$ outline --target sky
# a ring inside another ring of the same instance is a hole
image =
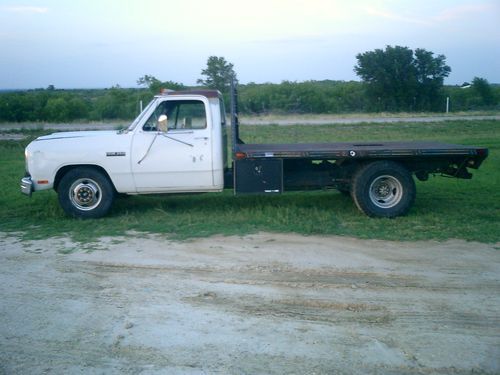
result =
[[[500,83],[500,0],[223,0],[0,0],[0,89],[45,88],[52,84],[57,88],[105,88],[113,86],[136,87],[138,79],[148,73],[163,81],[172,81],[194,86],[210,56],[220,56],[232,63],[240,83],[320,80],[359,80],[354,71],[357,54],[396,45],[413,49],[423,48],[436,54],[443,54],[452,71],[445,84],[461,84],[476,77],[486,78],[490,83]]]

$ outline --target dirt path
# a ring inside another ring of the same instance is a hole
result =
[[[265,125],[272,124],[285,126],[288,125],[320,125],[335,124],[376,123],[419,122],[431,122],[454,121],[459,120],[463,121],[494,120],[500,120],[500,115],[467,115],[448,114],[429,116],[430,115],[412,116],[405,116],[381,115],[377,116],[369,115],[355,115],[347,116],[326,114],[324,115],[286,115],[252,116],[241,116],[240,121],[241,125]],[[123,128],[129,126],[131,121],[124,120],[120,122],[92,123],[42,123],[38,122],[30,123],[0,123],[0,131],[35,130],[71,131],[96,130],[113,130]],[[1,136],[7,139],[12,139],[12,134],[4,134]]]
[[[315,125],[338,124],[375,123],[421,123],[432,122],[455,121],[459,120],[464,121],[493,120],[500,120],[500,115],[468,115],[444,114],[431,116],[427,115],[419,116],[397,116],[391,115],[387,116],[359,115],[355,115],[344,117],[337,115],[308,115],[286,116],[260,116],[244,117],[240,120],[243,125],[265,125],[269,124],[282,125]]]
[[[320,237],[261,233],[244,237],[216,237],[179,243],[152,236],[103,239],[92,253],[66,239],[23,242],[13,235],[0,234],[0,373],[13,374],[73,373],[108,374],[328,374],[336,373],[425,374],[500,373],[500,246],[457,241],[406,243],[367,241],[337,237]]]

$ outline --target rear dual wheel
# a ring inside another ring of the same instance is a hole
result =
[[[369,216],[374,217],[384,217],[388,218],[406,215],[414,203],[416,194],[416,189],[414,181],[410,172],[401,165],[391,161],[376,161],[363,166],[358,170],[354,176],[351,188],[351,195],[355,203],[360,210]]]

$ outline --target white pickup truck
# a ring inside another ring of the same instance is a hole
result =
[[[467,168],[477,169],[488,154],[488,149],[431,142],[400,142],[289,144],[245,144],[239,137],[236,89],[232,89],[231,107],[232,121],[232,162],[228,157],[228,140],[224,103],[219,92],[211,90],[169,92],[156,96],[127,129],[119,131],[103,131],[56,133],[38,138],[29,144],[25,150],[26,164],[26,175],[21,181],[21,191],[28,196],[39,190],[56,189],[61,206],[68,215],[81,218],[98,218],[108,213],[117,194],[137,194],[219,192],[226,188],[233,188],[236,194],[260,193],[275,194],[290,190],[304,190],[334,188],[350,194],[358,208],[369,216],[380,217],[393,217],[406,214],[414,202],[416,191],[413,175],[424,182],[432,172],[463,178],[472,178]]]

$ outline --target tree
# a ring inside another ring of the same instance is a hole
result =
[[[207,78],[205,79],[198,79],[197,83],[212,89],[220,90],[224,94],[230,86],[231,80],[236,80],[236,74],[233,69],[233,64],[226,61],[224,57],[209,56],[207,63],[207,68],[202,70],[201,74]]]
[[[378,49],[360,54],[356,56],[358,62],[354,69],[356,73],[367,84],[367,93],[371,98],[373,107],[378,110],[403,110],[432,109],[439,97],[439,92],[443,85],[443,79],[451,73],[451,68],[445,64],[445,56],[441,55],[434,57],[432,52],[417,48],[415,52],[407,47],[395,46],[386,46],[385,50]]]
[[[364,82],[368,84],[367,92],[374,102],[378,110],[397,110],[409,104],[415,96],[415,77],[413,64],[413,52],[409,48],[397,46],[395,47],[387,46],[385,50],[377,49],[373,51],[363,53],[356,56],[358,63],[354,68],[357,75],[361,77]]]
[[[46,120],[53,122],[61,122],[68,121],[70,117],[71,113],[66,100],[62,97],[49,98],[44,109]]]
[[[181,83],[170,81],[165,81],[163,82],[151,75],[147,75],[147,74],[137,80],[137,84],[140,86],[144,86],[149,88],[151,92],[157,94],[163,89],[168,89],[177,91],[178,90],[184,90],[186,87]]]
[[[153,86],[155,86],[161,84],[161,81],[159,80],[155,77],[147,74],[142,77],[141,77],[137,80],[137,84],[140,86],[142,86],[150,88]]]
[[[438,104],[443,102],[440,100],[440,92],[443,86],[444,80],[451,72],[451,68],[445,64],[445,55],[439,55],[434,57],[432,52],[427,51],[424,49],[416,49],[414,63],[417,83],[416,104],[416,109],[435,109]]]
[[[494,93],[488,81],[483,78],[475,77],[472,82],[472,88],[476,94],[480,97],[482,104],[488,106],[495,105],[497,101]]]

